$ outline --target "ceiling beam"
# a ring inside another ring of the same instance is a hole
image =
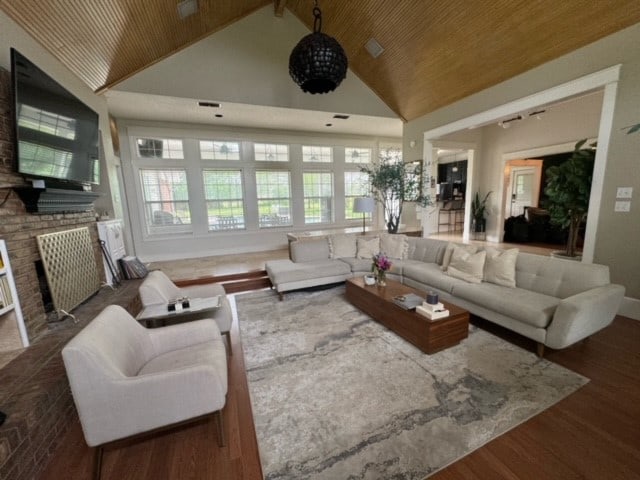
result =
[[[285,5],[286,7],[287,0],[274,0],[274,10],[275,16],[280,17],[282,17],[284,13]]]

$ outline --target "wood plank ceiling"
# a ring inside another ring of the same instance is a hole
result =
[[[323,16],[323,32],[336,37],[347,53],[351,70],[371,88],[403,119],[411,120],[491,86],[640,21],[640,2],[636,0],[417,0],[360,0],[338,1],[320,0]],[[311,29],[313,1],[307,0],[198,0],[199,12],[183,21],[177,16],[177,0],[77,0],[55,1],[27,0],[0,0],[0,8],[96,92],[102,91],[175,52],[269,4],[274,6],[274,15],[286,7]],[[386,49],[380,57],[372,59],[363,47],[372,36]]]

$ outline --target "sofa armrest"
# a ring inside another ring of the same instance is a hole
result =
[[[148,330],[150,340],[154,348],[156,355],[179,349],[188,347],[198,343],[202,343],[214,340],[222,341],[221,334],[216,322],[211,319],[202,319],[194,321],[158,328]]]
[[[622,301],[625,291],[624,286],[613,284],[594,288],[566,298],[561,301],[547,330],[545,345],[557,349],[566,347],[596,332],[609,325],[616,315]]]

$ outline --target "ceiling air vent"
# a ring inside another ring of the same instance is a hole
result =
[[[181,19],[184,19],[194,14],[198,11],[198,5],[197,0],[184,0],[179,2],[177,6],[178,14]]]
[[[345,120],[349,118],[349,115],[339,114],[335,114],[332,118],[339,119]]]
[[[199,100],[198,105],[202,107],[219,108],[221,107],[221,104],[217,102],[201,101],[200,102]]]
[[[374,38],[370,38],[365,45],[366,50],[368,51],[373,58],[377,58],[378,57],[383,53],[384,49]]]

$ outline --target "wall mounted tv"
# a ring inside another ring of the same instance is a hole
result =
[[[99,184],[99,115],[68,91],[16,50],[12,48],[11,53],[15,122],[15,146],[17,171],[29,179],[44,179],[46,184],[52,184],[59,188],[78,188],[78,185]]]

